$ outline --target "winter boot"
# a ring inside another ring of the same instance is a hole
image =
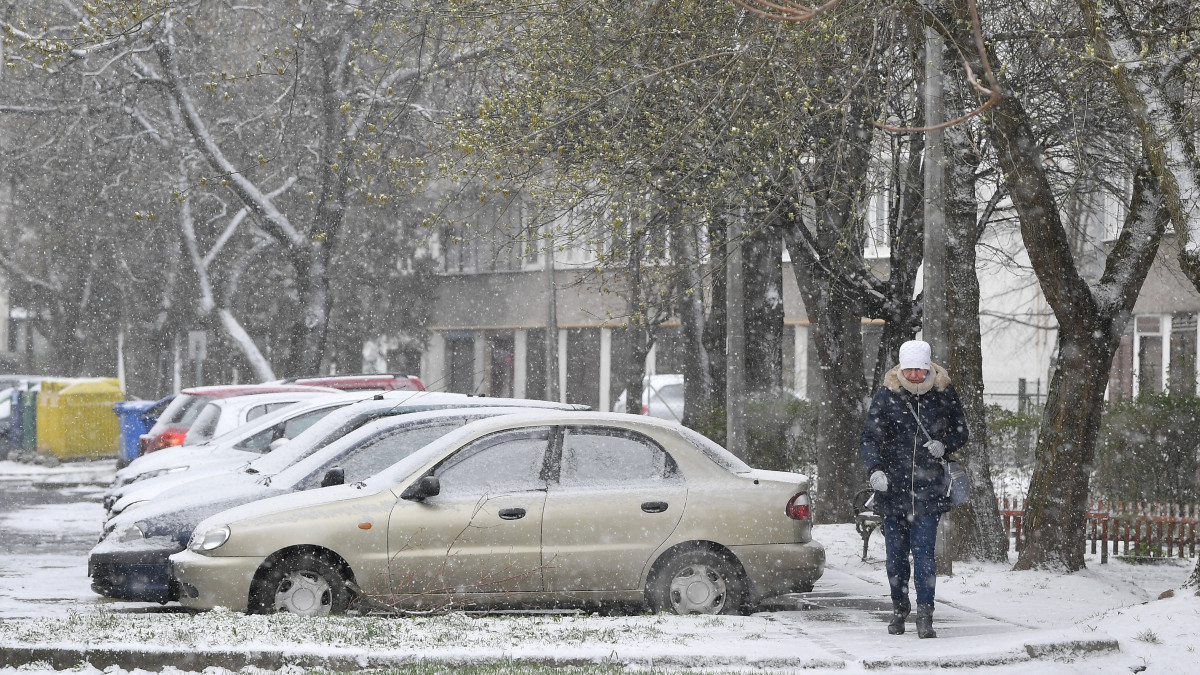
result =
[[[911,610],[911,606],[907,597],[900,600],[893,599],[893,614],[888,626],[888,633],[894,635],[902,635],[905,631],[905,621]]]
[[[918,605],[917,609],[916,622],[918,637],[922,639],[929,638],[936,638],[937,634],[932,627],[933,605]]]

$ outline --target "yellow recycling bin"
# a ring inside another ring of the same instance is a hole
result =
[[[118,419],[112,405],[125,399],[116,378],[87,378],[43,380],[37,402],[37,444],[39,453],[54,455],[60,459],[89,458],[114,456],[118,453],[119,435]]]

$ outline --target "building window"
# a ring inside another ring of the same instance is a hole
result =
[[[1139,396],[1161,394],[1164,389],[1163,375],[1165,366],[1164,359],[1164,341],[1162,333],[1163,319],[1158,316],[1140,316],[1135,318],[1136,326],[1136,347],[1137,361],[1135,371],[1137,375],[1137,390]]]
[[[1197,392],[1197,317],[1195,313],[1188,312],[1175,314],[1171,319],[1171,327],[1168,374],[1169,390],[1172,395],[1191,395]]]
[[[1110,402],[1129,400],[1134,397],[1167,394],[1180,396],[1197,394],[1197,349],[1198,341],[1197,314],[1193,312],[1182,312],[1171,315],[1143,315],[1135,317],[1114,354],[1108,385],[1108,398]]]
[[[500,397],[509,398],[513,397],[514,373],[514,356],[515,352],[514,341],[511,333],[490,335],[488,339],[490,362],[489,395]]]
[[[1133,337],[1129,333],[1122,337],[1113,359],[1109,380],[1108,391],[1108,401],[1113,402],[1130,400],[1133,396],[1133,385],[1132,374],[1134,370],[1133,347]]]
[[[475,384],[474,341],[474,334],[469,331],[450,331],[445,334],[447,359],[448,383],[448,391],[456,393],[473,393]]]

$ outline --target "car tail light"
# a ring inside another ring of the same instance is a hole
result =
[[[162,449],[182,445],[186,436],[186,432],[182,431],[167,431],[162,433],[155,439],[148,443],[145,452],[150,453]]]
[[[789,501],[785,509],[786,515],[790,518],[798,520],[810,520],[812,516],[807,492],[802,492],[794,495]]]
[[[641,414],[644,415],[648,414],[648,406],[647,406],[643,404],[641,407]]]

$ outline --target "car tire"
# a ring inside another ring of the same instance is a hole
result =
[[[702,549],[695,549],[673,554],[653,574],[647,585],[646,596],[653,611],[680,614],[736,614],[742,611],[746,593],[746,584],[740,569],[732,561],[713,551]]]
[[[337,568],[321,557],[311,554],[303,553],[290,556],[279,561],[270,568],[257,584],[251,600],[251,609],[256,613],[271,613],[286,612],[302,616],[321,616],[344,613],[349,605],[350,595],[345,579]]]

